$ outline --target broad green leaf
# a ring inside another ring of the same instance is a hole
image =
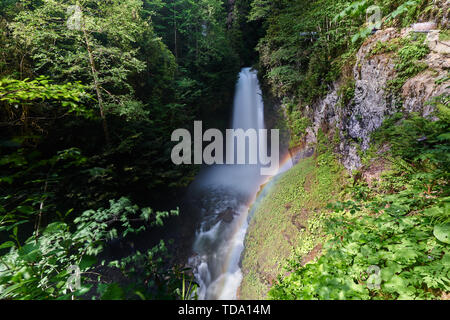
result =
[[[12,247],[16,246],[15,245],[15,243],[11,241],[7,241],[1,244],[0,245],[0,249],[4,249]]]
[[[80,271],[81,270],[85,270],[92,266],[93,265],[97,262],[97,260],[94,256],[90,256],[86,255],[87,256],[84,256],[79,264]]]
[[[446,223],[448,224],[439,225],[435,225],[433,233],[434,235],[438,240],[447,244],[450,244],[450,223]]]

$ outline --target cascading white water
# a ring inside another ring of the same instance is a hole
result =
[[[237,291],[242,279],[239,263],[241,254],[244,247],[244,240],[248,224],[247,220],[249,203],[254,199],[261,185],[267,177],[261,176],[260,171],[260,165],[216,165],[204,169],[196,179],[189,191],[197,197],[196,207],[201,211],[202,220],[200,228],[197,232],[194,247],[195,256],[190,259],[190,263],[194,268],[195,277],[199,285],[198,295],[199,299],[236,299]],[[264,129],[264,108],[261,91],[257,77],[257,72],[248,68],[243,68],[240,73],[235,94],[232,125],[233,129]],[[227,211],[229,218],[225,221],[219,217]]]

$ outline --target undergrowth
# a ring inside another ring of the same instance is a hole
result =
[[[301,266],[302,256],[297,256],[289,262],[291,274],[287,277],[279,277],[279,282],[273,286],[268,295],[273,299],[438,299],[450,291],[450,189],[448,184],[450,161],[449,133],[450,113],[447,96],[435,101],[439,121],[433,121],[413,114],[405,118],[395,114],[374,135],[374,149],[389,141],[391,150],[383,156],[390,168],[370,189],[364,181],[356,181],[349,189],[348,201],[338,202],[329,205],[331,211],[325,225],[324,232],[333,236],[324,246],[324,253],[316,262]]]
[[[324,144],[323,149],[318,157],[313,157],[301,160],[298,164],[287,173],[277,178],[264,188],[265,192],[254,205],[245,243],[245,248],[242,259],[243,280],[240,289],[240,299],[263,299],[267,297],[267,293],[279,274],[284,272],[283,268],[289,259],[297,255],[306,254],[318,246],[323,240],[323,230],[326,213],[325,206],[334,197],[339,196],[343,177],[343,170],[329,148]],[[321,135],[319,140],[324,141],[326,136]]]
[[[395,38],[387,42],[383,42],[379,41],[370,52],[369,55],[372,56],[380,54],[392,53],[394,55],[393,59],[395,64],[396,77],[387,83],[387,92],[398,96],[401,89],[407,80],[413,77],[428,68],[427,64],[420,61],[428,55],[430,51],[425,41],[426,36],[423,34],[412,34],[404,38]]]

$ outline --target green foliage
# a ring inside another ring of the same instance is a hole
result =
[[[400,20],[400,25],[405,26],[415,20],[419,13],[419,8],[423,6],[423,3],[428,1],[416,0],[407,1],[400,4],[396,1],[385,1],[363,0],[353,2],[342,11],[334,17],[333,22],[339,22],[348,19],[354,19],[363,25],[351,38],[352,43],[357,43],[364,39],[369,35],[370,35],[373,29],[380,29],[383,24],[387,25],[394,20]],[[368,13],[374,14],[376,10],[380,10],[380,19],[384,20],[374,21],[369,25],[364,19],[370,14]],[[395,10],[391,11],[394,6],[396,6]],[[384,17],[381,16],[384,12]]]
[[[165,262],[170,258],[166,244],[162,240],[159,244],[146,252],[142,253],[140,251],[119,260],[111,261],[108,266],[119,268],[124,275],[132,282],[124,288],[114,288],[114,299],[123,299],[127,298],[144,300],[149,299],[169,299],[190,300],[196,298],[196,292],[197,286],[191,273],[189,275],[190,269],[174,266],[168,269]],[[101,299],[106,299],[103,295]]]
[[[0,80],[0,101],[6,101],[11,104],[15,103],[19,103],[23,101],[43,100],[47,99],[58,100],[64,103],[68,103],[70,101],[78,102],[84,93],[82,84],[77,83],[73,84],[69,83],[66,85],[54,85],[50,83],[52,82],[43,76],[31,81],[28,78],[22,81],[10,79],[4,79]]]
[[[8,299],[48,299],[76,297],[109,299],[194,298],[195,284],[188,271],[175,266],[167,233],[157,230],[171,214],[155,212],[150,209],[139,209],[123,198],[131,199],[142,207],[165,207],[166,201],[177,201],[180,190],[190,183],[198,169],[194,167],[175,166],[169,161],[171,148],[170,135],[175,128],[189,128],[193,119],[207,120],[214,126],[221,126],[230,105],[239,64],[226,31],[224,1],[214,0],[190,1],[185,0],[169,1],[74,1],[70,0],[28,1],[13,0],[0,3],[0,122],[2,133],[0,144],[0,255],[12,265],[10,271],[1,269],[0,284],[3,296]],[[81,248],[92,250],[93,255],[109,258],[115,243],[132,243],[133,235],[144,230],[157,240],[146,243],[141,253],[133,247],[113,265],[130,280],[115,282],[108,278],[111,269],[104,270],[100,260],[88,268],[82,267],[83,285],[82,292],[68,293],[65,282],[69,276],[65,267],[82,259]],[[34,266],[23,259],[19,248],[34,242],[44,265]],[[76,10],[73,5],[78,5],[82,13],[77,25]],[[96,107],[100,109],[100,117],[93,116]],[[50,250],[53,243],[59,246],[54,253]],[[60,261],[53,262],[55,253],[61,257]],[[49,274],[45,280],[39,277],[42,272]],[[101,123],[110,136],[102,134]],[[109,199],[122,199],[112,203],[107,207]]]
[[[355,19],[361,23],[361,18],[366,16],[366,12],[368,12],[372,7],[373,1],[367,0],[363,0],[354,2],[353,2],[347,7],[337,15],[334,17],[333,22],[340,22],[346,19]],[[360,28],[351,38],[352,43],[356,43],[361,40],[365,39],[372,31],[375,28],[379,29],[381,26],[381,20],[372,25]]]
[[[442,30],[439,34],[439,40],[442,41],[450,41],[450,31],[448,30]]]
[[[344,106],[348,105],[355,95],[355,89],[356,81],[352,78],[348,80],[339,88],[338,93],[341,99],[340,98],[340,103],[343,107]]]
[[[311,125],[311,122],[309,118],[301,116],[301,112],[297,110],[293,110],[293,111],[289,113],[289,122],[288,122],[291,135],[291,139],[290,143],[292,147],[300,143],[302,138],[303,138],[306,133],[306,129]]]
[[[398,216],[398,211],[395,216],[385,212],[378,216],[366,216],[355,218],[340,218],[330,220],[328,231],[337,236],[326,245],[326,252],[317,262],[301,268],[295,264],[298,269],[290,276],[282,281],[271,290],[270,297],[277,299],[437,299],[441,292],[447,292],[450,288],[449,276],[450,272],[450,252],[448,246],[432,236],[433,226],[428,223],[426,216]],[[368,272],[370,266],[378,266],[381,270],[380,279],[381,285],[379,289],[368,286],[370,276]]]
[[[240,289],[240,298],[245,299],[267,299],[267,293],[279,274],[285,274],[283,266],[294,256],[307,254],[320,245],[324,236],[323,231],[326,207],[328,202],[338,196],[342,183],[343,169],[334,156],[328,149],[324,136],[321,140],[322,147],[321,152],[318,156],[300,160],[298,164],[286,173],[272,179],[265,187],[261,195],[251,208],[251,219],[247,234],[245,248],[242,257],[242,269],[244,275]]]
[[[371,50],[369,54],[370,58],[376,55],[390,53],[397,52],[401,46],[402,38],[395,38],[390,41],[386,42],[380,41],[379,40]]]
[[[264,0],[260,0],[256,1],[252,1],[251,5],[252,9],[249,15],[249,20],[254,21],[269,18],[270,14],[275,6],[276,1]]]
[[[134,73],[142,72],[146,66],[145,62],[138,59],[138,50],[133,45],[142,38],[146,32],[151,32],[151,27],[136,14],[141,10],[142,4],[139,0],[113,1],[106,3],[95,1],[86,1],[78,2],[82,12],[78,27],[69,28],[68,22],[72,17],[68,8],[75,2],[63,0],[53,0],[43,2],[39,5],[35,6],[24,4],[27,9],[20,12],[11,25],[13,33],[23,47],[27,48],[35,64],[35,72],[42,74],[49,74],[56,80],[81,81],[90,85],[91,93],[97,92],[97,99],[102,100],[109,105],[107,111],[129,117],[145,115],[142,111],[136,112],[136,108],[142,109],[144,104],[133,99],[134,90],[127,80]],[[130,102],[133,107],[127,107]]]
[[[432,121],[413,114],[405,119],[399,114],[386,121],[374,135],[375,143],[373,147],[375,151],[382,143],[390,142],[390,153],[386,158],[391,164],[391,168],[371,189],[361,181],[348,188],[354,201],[338,202],[328,206],[335,211],[327,217],[325,232],[333,236],[324,246],[324,254],[316,261],[304,266],[300,263],[302,254],[291,260],[289,264],[291,275],[279,278],[279,282],[272,287],[269,296],[274,299],[437,299],[450,290],[449,211],[449,150],[447,141],[449,128],[448,107],[445,102],[448,98],[442,97],[434,102],[438,107],[436,116],[440,120]],[[379,268],[380,274],[373,274]]]
[[[433,233],[436,238],[440,241],[447,244],[450,244],[450,225],[448,222],[447,224],[437,225],[435,225]],[[449,210],[450,207],[448,205],[443,209],[445,210]]]
[[[309,103],[326,92],[331,81],[336,80],[336,72],[333,68],[333,61],[345,53],[349,46],[348,33],[355,29],[350,21],[334,26],[330,24],[335,15],[345,8],[347,1],[332,2],[323,0],[318,2],[302,1],[287,2],[283,1],[270,2],[268,13],[265,24],[267,28],[266,35],[260,41],[257,48],[260,54],[260,63],[276,96],[297,95],[301,103]],[[254,9],[261,4],[257,1],[253,2]]]
[[[449,120],[448,115],[449,111],[448,102],[448,97],[442,97],[434,102],[438,109],[436,114],[439,119],[438,121],[432,121],[414,114],[409,115],[406,119],[402,119],[402,114],[397,114],[385,122],[379,130],[373,134],[376,141],[389,141],[391,147],[391,151],[399,161],[400,166],[404,161],[415,169],[416,173],[412,176],[416,178],[429,188],[428,192],[435,188],[441,193],[449,178],[448,168],[450,167],[450,149],[448,145]]]
[[[403,25],[405,25],[405,23],[410,22],[412,17],[411,17],[413,13],[417,11],[422,1],[418,0],[410,0],[412,1],[407,1],[400,5],[392,12],[386,17],[386,22],[388,22],[402,15],[406,15],[409,19],[404,22]]]
[[[249,14],[251,10],[252,0],[237,0],[233,3],[229,2],[228,12],[232,10],[232,21],[230,21],[230,15],[227,21],[229,29],[228,33],[230,38],[233,49],[239,56],[241,62],[241,66],[251,66],[257,63],[258,56],[255,48],[259,40],[264,35],[264,29],[260,21],[249,21]]]
[[[159,2],[145,1],[144,7],[152,11],[152,20],[157,34],[161,36],[164,42],[172,52],[178,65],[177,84],[183,85],[177,88],[181,94],[188,98],[181,101],[198,110],[202,114],[217,111],[222,108],[227,108],[231,102],[232,96],[227,88],[234,86],[239,68],[239,59],[233,49],[224,24],[226,17],[223,0],[202,0],[198,1],[180,0]],[[211,100],[217,100],[215,104],[211,104]],[[190,85],[187,89],[186,84]]]
[[[260,54],[260,64],[275,95],[280,97],[289,96],[295,96],[303,104],[309,104],[327,92],[331,83],[341,77],[361,43],[371,33],[374,28],[381,28],[382,22],[386,25],[407,25],[414,21],[420,14],[420,9],[428,5],[430,1],[411,1],[401,2],[389,0],[333,1],[266,1],[254,0],[252,4],[252,10],[249,16],[252,20],[263,20],[266,28],[266,34],[260,41],[257,47]],[[368,25],[368,19],[376,10],[375,6],[379,7],[382,20]],[[398,71],[410,73],[419,71],[403,66]]]
[[[140,209],[126,198],[122,198],[117,201],[110,201],[110,207],[106,209],[92,210],[86,211],[74,221],[75,230],[71,232],[71,227],[65,222],[53,222],[46,227],[40,235],[35,235],[29,238],[22,244],[18,241],[18,224],[13,227],[11,237],[15,242],[5,242],[0,245],[3,250],[9,248],[9,252],[0,257],[0,298],[5,299],[70,299],[74,297],[82,298],[92,287],[88,280],[90,274],[94,274],[94,266],[99,263],[97,258],[104,249],[107,241],[125,237],[130,233],[136,234],[156,225],[162,225],[162,219],[169,216],[168,212],[159,212],[155,213],[149,208]],[[81,273],[81,287],[75,290],[68,288],[70,275],[69,270],[70,266],[77,266]],[[105,291],[99,286],[99,291],[103,299],[110,299],[117,295],[122,289],[116,284],[111,284]],[[138,228],[134,227],[138,221],[145,223]],[[2,224],[0,230],[12,230]],[[153,257],[160,251],[153,249]],[[177,214],[177,210],[170,213]]]
[[[420,60],[427,56],[430,51],[425,41],[425,35],[412,34],[404,38],[395,38],[388,42],[379,42],[374,46],[368,56],[374,56],[380,54],[392,54],[395,63],[396,77],[388,82],[388,91],[398,95],[400,90],[407,80],[427,69],[429,67],[424,63],[420,62]]]
[[[34,220],[41,221],[41,217],[52,211],[63,221],[73,211],[62,207],[58,210],[54,208],[55,194],[54,186],[61,182],[61,175],[64,170],[73,170],[86,164],[87,158],[82,156],[80,150],[76,148],[66,149],[49,158],[41,158],[39,152],[29,152],[23,148],[19,148],[14,152],[7,154],[3,153],[4,156],[0,162],[0,169],[1,175],[0,182],[2,186],[1,201],[1,211],[0,226],[10,229],[17,225],[23,224]],[[42,226],[39,221],[35,224],[36,234]],[[14,147],[15,141],[9,141]],[[3,142],[3,147],[7,143]],[[22,186],[26,186],[25,190]],[[39,217],[35,217],[38,213]]]

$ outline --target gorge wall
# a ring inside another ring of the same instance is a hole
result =
[[[411,27],[400,31],[390,28],[377,32],[362,45],[356,56],[356,62],[353,68],[354,96],[346,105],[342,103],[343,98],[339,94],[342,83],[335,83],[329,93],[315,104],[306,107],[306,112],[313,124],[307,130],[304,141],[308,145],[314,145],[317,141],[317,135],[319,128],[330,130],[338,130],[341,142],[337,151],[342,157],[342,164],[349,170],[354,170],[361,167],[358,150],[366,150],[369,146],[371,133],[380,127],[386,117],[397,112],[411,113],[416,112],[424,116],[430,116],[433,109],[430,103],[432,98],[448,93],[448,87],[449,83],[447,73],[450,66],[450,41],[439,41],[439,30],[432,31],[428,33],[425,41],[430,49],[430,53],[422,61],[427,67],[424,71],[406,81],[401,90],[401,95],[396,97],[386,89],[390,80],[394,80],[396,76],[394,53],[372,54],[372,51],[378,43],[388,43],[394,39],[405,38],[413,31]],[[447,77],[447,81],[437,82],[436,80]]]

